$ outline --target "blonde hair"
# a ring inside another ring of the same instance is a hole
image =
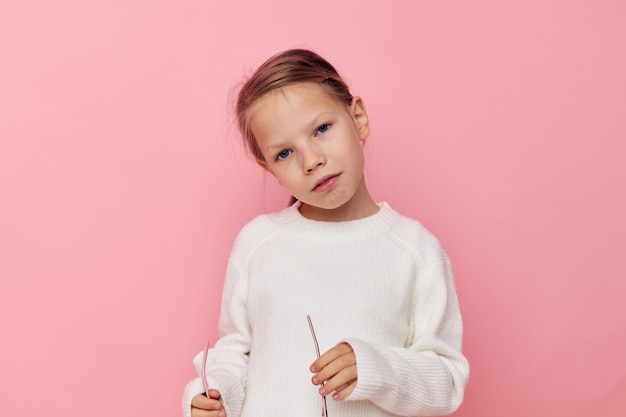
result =
[[[269,92],[297,83],[308,82],[320,84],[339,101],[349,106],[353,98],[346,84],[332,65],[318,54],[307,49],[289,49],[272,56],[259,67],[247,81],[240,90],[236,106],[236,113],[239,129],[248,150],[257,161],[265,161],[250,126],[249,113],[251,108],[256,101]]]

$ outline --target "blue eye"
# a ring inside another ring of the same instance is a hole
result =
[[[324,133],[329,130],[331,124],[327,123],[325,124],[324,124],[317,128],[316,134]]]
[[[283,150],[276,155],[275,160],[277,160],[277,161],[286,159],[291,153],[293,151],[289,150]]]

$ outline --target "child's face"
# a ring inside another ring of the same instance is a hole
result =
[[[369,126],[366,111],[360,98],[355,98],[350,106],[341,103],[321,86],[313,83],[299,83],[271,92],[257,100],[251,109],[250,125],[265,160],[258,162],[278,179],[279,183],[304,204],[317,208],[332,210],[348,204],[369,204],[370,200],[365,187],[363,177],[364,162],[362,145],[369,132]]]

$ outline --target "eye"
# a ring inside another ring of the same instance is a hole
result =
[[[329,123],[325,123],[318,127],[316,131],[316,134],[322,134],[328,131],[331,125]]]
[[[277,154],[275,158],[276,161],[278,161],[286,159],[292,152],[291,150],[283,150]]]

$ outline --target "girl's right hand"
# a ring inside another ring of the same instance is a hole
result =
[[[216,390],[209,390],[206,397],[204,394],[197,395],[192,399],[191,408],[191,417],[227,417],[220,400],[221,396],[220,392]]]

